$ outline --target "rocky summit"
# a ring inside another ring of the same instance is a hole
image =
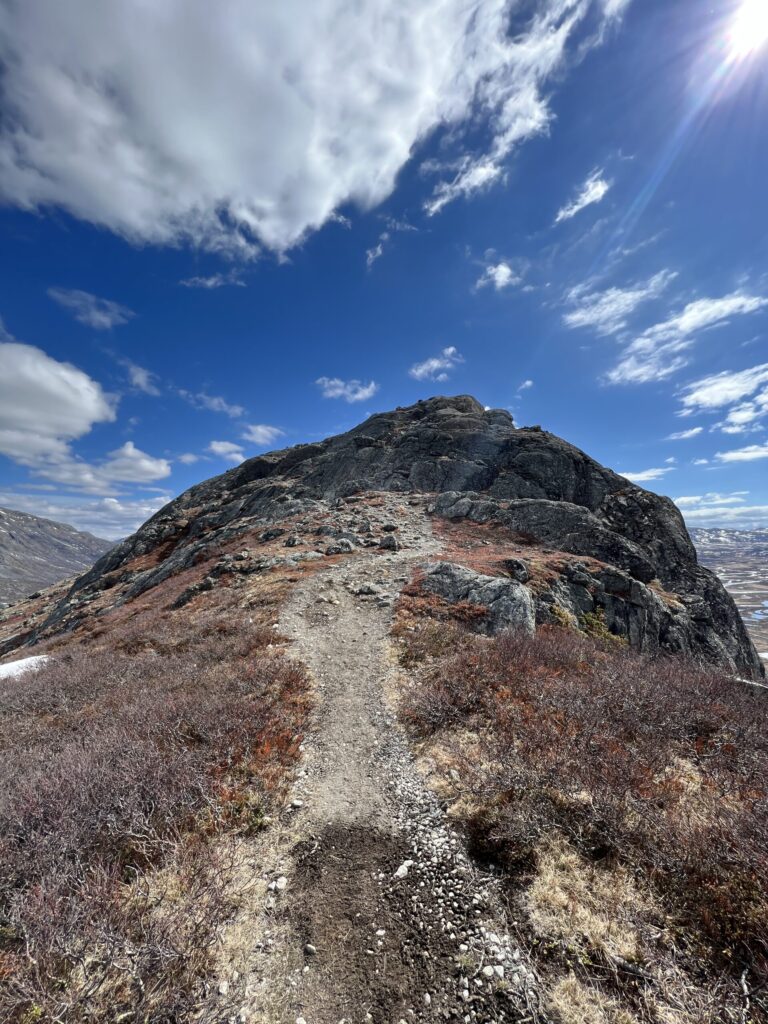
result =
[[[514,625],[531,630],[547,622],[600,631],[623,639],[636,650],[685,654],[754,679],[765,673],[732,599],[713,573],[700,564],[680,513],[672,501],[636,486],[565,441],[537,427],[517,428],[508,411],[486,409],[471,396],[437,397],[375,415],[345,434],[259,456],[193,487],[162,509],[133,535],[109,551],[58,600],[38,608],[2,642],[2,653],[74,628],[175,578],[185,586],[172,598],[178,607],[226,577],[230,581],[286,563],[294,564],[375,546],[392,550],[404,542],[395,525],[372,522],[360,497],[382,492],[401,495],[420,509],[455,556],[434,556],[423,566],[424,586],[447,601],[472,603],[480,610],[478,629],[494,633]],[[282,554],[260,555],[259,546],[278,539]],[[461,557],[460,550],[485,548],[485,559]]]

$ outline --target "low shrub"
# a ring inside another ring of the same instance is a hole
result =
[[[738,981],[742,972],[760,987],[768,981],[768,705],[764,695],[717,671],[676,658],[650,659],[601,638],[554,626],[541,628],[534,637],[512,633],[492,639],[466,635],[456,650],[421,659],[416,681],[403,697],[403,719],[419,737],[451,744],[451,734],[470,735],[475,746],[457,758],[468,813],[466,823],[478,846],[516,877],[529,878],[556,836],[589,861],[634,873],[661,901],[682,945],[696,948],[711,978],[724,971]],[[404,642],[421,651],[420,629],[435,630],[432,623],[413,627]]]
[[[8,1021],[114,1019],[173,1021],[199,997],[220,925],[230,906],[228,884],[237,835],[253,833],[282,794],[287,769],[296,757],[308,701],[305,672],[280,652],[268,649],[273,635],[233,613],[227,620],[167,621],[152,634],[125,629],[117,638],[119,651],[74,646],[57,652],[54,660],[35,675],[0,683],[0,1019]]]

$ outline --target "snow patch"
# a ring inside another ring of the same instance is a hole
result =
[[[0,679],[13,678],[23,675],[28,672],[38,670],[44,664],[50,660],[49,656],[45,655],[39,655],[22,659],[9,663],[0,666]]]

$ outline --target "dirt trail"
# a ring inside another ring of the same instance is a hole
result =
[[[277,940],[270,957],[270,985],[285,988],[279,1000],[281,1024],[305,1024],[454,1020],[467,1022],[537,1020],[534,975],[510,939],[501,932],[499,903],[494,878],[475,869],[447,822],[435,795],[426,789],[384,696],[386,681],[396,669],[388,639],[394,599],[418,563],[436,549],[422,505],[411,507],[392,497],[383,510],[397,527],[402,550],[387,553],[372,549],[355,554],[298,585],[279,625],[293,641],[295,655],[309,666],[318,688],[319,706],[315,732],[305,745],[304,760],[292,797],[289,865],[268,899]]]

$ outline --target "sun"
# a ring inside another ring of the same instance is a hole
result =
[[[743,58],[754,52],[768,42],[768,0],[744,0],[733,19],[728,33],[731,53],[735,58]]]

